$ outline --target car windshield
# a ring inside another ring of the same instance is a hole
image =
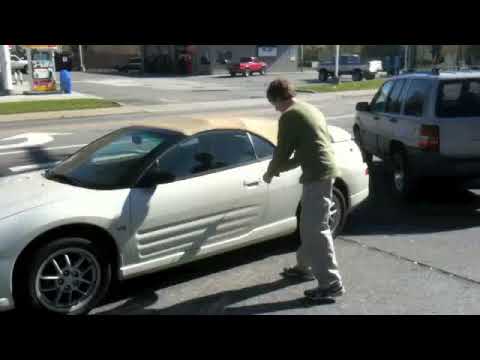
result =
[[[449,81],[445,81],[440,84],[436,111],[438,117],[444,118],[467,117],[480,117],[480,78],[476,78],[474,79],[469,79]]]
[[[46,177],[52,180],[63,182],[78,186],[100,189],[108,189],[127,188],[133,186],[135,182],[145,167],[157,156],[183,138],[181,134],[165,130],[136,127],[130,127],[113,132],[93,142],[63,161],[55,167],[47,172]]]
[[[252,60],[252,58],[246,57],[242,57],[244,58],[240,58],[240,62],[244,63],[245,62],[251,62]]]

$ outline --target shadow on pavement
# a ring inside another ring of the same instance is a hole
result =
[[[459,188],[449,180],[433,180],[422,187],[417,197],[409,202],[402,201],[395,199],[391,189],[387,171],[384,166],[383,162],[376,162],[370,168],[370,196],[368,200],[352,213],[343,235],[379,235],[431,233],[476,227],[480,224],[480,196],[466,189]]]
[[[116,284],[111,294],[103,305],[107,305],[128,298],[135,298],[130,302],[137,303],[152,297],[153,292],[220,272],[262,260],[268,257],[290,253],[296,251],[298,245],[292,237],[283,237],[269,241],[194,262],[141,277]],[[262,286],[225,292],[235,299],[254,297],[261,293],[267,293],[294,284],[294,282],[282,280],[271,284],[266,284]],[[210,299],[224,298],[222,294],[211,295],[208,300],[202,299],[191,300],[186,304],[178,304],[182,306],[167,311],[176,312],[180,310],[193,309],[191,313],[199,313],[198,303],[204,304],[215,300]],[[278,268],[279,274],[282,269]],[[129,309],[132,304],[128,304]],[[128,305],[123,305],[123,309]]]
[[[148,309],[146,308],[156,303],[159,299],[158,295],[152,290],[135,294],[132,299],[118,307],[104,312],[98,312],[97,315],[122,315],[126,314],[135,315],[242,315],[265,314],[284,310],[309,307],[313,305],[323,305],[335,303],[333,300],[326,300],[322,302],[310,303],[304,298],[300,298],[287,301],[251,305],[234,307],[230,307],[231,305],[259,296],[283,289],[300,283],[285,279],[280,279],[273,282],[234,290],[230,290],[193,299],[160,309]]]

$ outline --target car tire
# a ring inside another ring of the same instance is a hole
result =
[[[56,239],[37,249],[33,254],[22,287],[25,291],[20,306],[38,312],[43,312],[58,315],[82,315],[86,314],[103,300],[109,289],[112,278],[112,266],[102,249],[89,239],[77,237],[70,237]]]
[[[233,77],[237,76],[236,75],[236,73],[232,72],[230,72],[230,76]]]
[[[27,65],[22,69],[22,73],[24,74],[28,74],[28,65]]]
[[[244,77],[248,77],[249,75],[249,71],[248,70],[244,72],[243,75]]]
[[[352,75],[352,80],[355,82],[361,81],[363,80],[363,76],[361,72],[359,71],[354,71]]]
[[[266,68],[262,68],[261,72],[260,70],[260,75],[266,75]]]
[[[348,216],[348,207],[346,199],[344,194],[341,189],[334,185],[332,193],[332,204],[331,211],[334,211],[336,213],[332,213],[329,223],[332,236],[333,239],[337,238],[342,232],[346,223]],[[299,231],[300,223],[301,208],[300,208],[297,215],[297,229],[293,236],[295,242],[297,246],[301,246],[300,229]]]
[[[328,79],[328,75],[327,71],[323,70],[320,70],[319,72],[319,76],[318,78],[320,82],[326,82]]]
[[[364,75],[365,79],[367,80],[371,80],[375,79],[375,73],[367,72]]]
[[[406,153],[402,149],[398,149],[393,151],[392,155],[390,160],[391,182],[393,193],[398,199],[403,200],[407,200],[411,199],[414,195],[418,187],[418,182],[412,174],[408,164],[408,157]]]
[[[361,152],[362,156],[364,162],[369,166],[372,164],[373,160],[373,154],[369,153],[364,147],[362,142],[359,128],[356,125],[354,128],[354,135],[355,141]]]

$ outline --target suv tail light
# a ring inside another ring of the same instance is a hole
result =
[[[418,145],[421,150],[435,152],[440,152],[440,131],[438,125],[421,125],[420,132],[420,140]]]

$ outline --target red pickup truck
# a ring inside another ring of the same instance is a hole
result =
[[[265,76],[267,64],[255,57],[244,57],[240,58],[240,62],[231,64],[229,68],[230,75],[233,77],[238,73],[242,73],[245,77],[253,74],[254,73],[258,73]]]

